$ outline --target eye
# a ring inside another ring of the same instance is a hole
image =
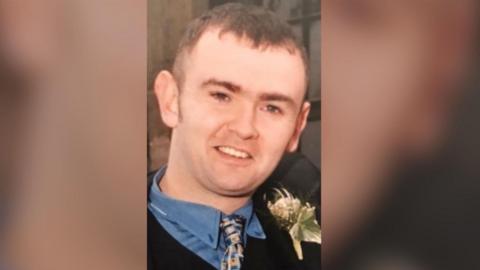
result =
[[[215,99],[220,102],[229,102],[231,100],[230,96],[222,92],[211,92],[210,95],[211,96]]]
[[[282,114],[283,112],[279,107],[274,105],[269,104],[267,105],[263,108],[261,109],[263,110],[270,113],[275,114]]]

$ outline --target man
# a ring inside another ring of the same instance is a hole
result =
[[[280,229],[264,206],[251,202],[253,194],[272,172],[285,152],[296,151],[300,135],[305,126],[310,106],[304,99],[307,81],[307,66],[305,52],[288,25],[269,12],[260,8],[235,4],[228,4],[213,9],[191,23],[180,43],[174,63],[173,72],[160,71],[154,83],[162,120],[172,131],[168,165],[153,174],[148,190],[148,269],[266,269],[304,269],[306,262],[298,260],[288,233]]]

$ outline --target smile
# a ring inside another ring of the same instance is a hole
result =
[[[218,149],[217,150],[225,154],[236,158],[243,159],[247,159],[252,158],[252,157],[249,153],[229,146],[218,146],[214,148]]]

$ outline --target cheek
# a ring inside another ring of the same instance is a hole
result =
[[[182,100],[180,107],[181,107],[181,119],[179,127],[181,126],[185,129],[188,129],[188,133],[190,136],[194,133],[194,137],[201,137],[210,136],[216,132],[223,124],[227,115],[225,111],[224,112],[220,112],[212,106],[209,106],[209,104],[204,102],[199,102],[197,97],[196,102],[194,99],[188,100]]]
[[[293,135],[295,127],[295,121],[290,119],[281,119],[283,120],[269,118],[259,119],[257,126],[257,130],[259,131],[261,143],[264,147],[268,149],[270,153],[283,153],[286,149],[286,147]]]

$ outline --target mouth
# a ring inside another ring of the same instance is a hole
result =
[[[239,159],[251,159],[253,158],[251,154],[243,150],[238,149],[230,146],[216,146],[215,149],[220,152],[231,157]]]

